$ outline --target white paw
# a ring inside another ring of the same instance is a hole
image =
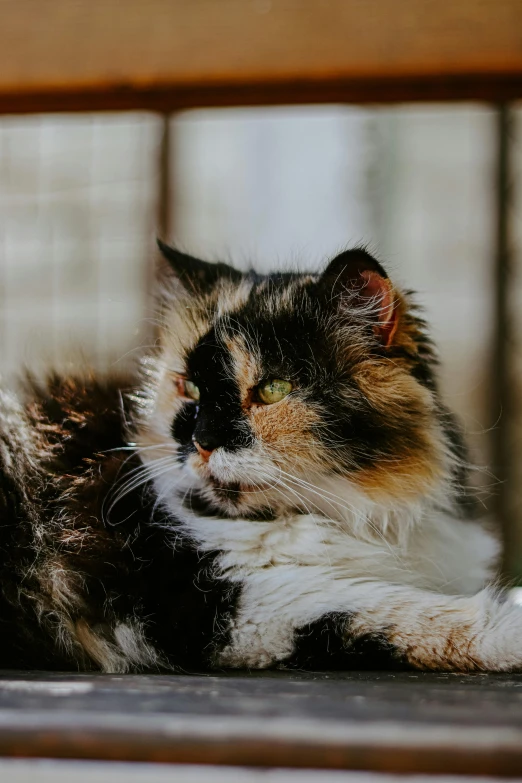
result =
[[[215,665],[220,667],[241,668],[268,668],[276,663],[289,657],[293,650],[293,633],[291,629],[276,627],[268,630],[266,626],[258,626],[250,623],[233,627],[231,634],[231,642],[216,655]]]

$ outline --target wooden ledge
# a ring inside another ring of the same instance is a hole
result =
[[[0,114],[126,111],[151,111],[167,113],[196,108],[318,104],[390,104],[406,102],[422,102],[479,101],[495,103],[522,99],[522,73],[494,75],[480,74],[422,77],[304,80],[225,84],[164,85],[140,88],[124,84],[116,85],[109,88],[31,92],[0,92]]]
[[[395,773],[428,773],[493,775],[507,777],[522,776],[522,676],[401,674],[393,673],[309,674],[269,672],[252,676],[170,676],[4,675],[0,680],[0,756],[39,757],[300,768],[368,770]]]
[[[522,0],[292,0],[124,0],[0,0],[0,112],[123,110],[144,109],[167,111],[203,106],[352,102],[363,103],[421,100],[509,100],[522,97]]]

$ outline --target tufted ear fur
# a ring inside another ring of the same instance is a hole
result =
[[[163,257],[168,263],[170,268],[186,289],[195,294],[208,294],[220,279],[226,279],[239,283],[243,276],[241,272],[222,262],[215,263],[203,261],[182,252],[166,244],[158,238],[157,243]]]
[[[385,271],[378,261],[364,249],[355,249],[342,253],[334,258],[325,269],[319,281],[319,291],[331,301],[343,303],[343,295],[348,294],[350,308],[375,306],[375,324],[373,328],[375,334],[386,348],[392,344],[398,327],[398,312],[396,299],[392,285]]]

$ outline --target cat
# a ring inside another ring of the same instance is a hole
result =
[[[437,357],[412,294],[395,286],[380,263],[363,248],[341,252],[320,273],[242,273],[225,263],[206,263],[159,242],[164,259],[158,300],[159,344],[130,375],[27,378],[21,392],[0,393],[0,619],[1,623],[0,668],[25,669],[195,672],[229,668],[295,667],[313,669],[396,668],[455,671],[522,670],[522,611],[494,584],[499,545],[493,532],[475,520],[476,506],[468,478],[466,450],[458,423],[442,401],[436,379]]]

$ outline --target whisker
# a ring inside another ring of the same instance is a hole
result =
[[[173,468],[177,468],[177,464],[171,454],[153,461],[150,465],[142,464],[128,472],[125,476],[125,480],[121,483],[117,482],[105,499],[102,505],[102,514],[104,519],[108,522],[110,513],[116,504],[124,497],[141,486],[159,477]],[[106,504],[109,504],[107,510],[105,511]]]
[[[174,451],[176,451],[176,447],[173,441],[168,442],[146,446],[139,446],[135,443],[129,443],[128,445],[111,448],[99,453],[109,453],[121,451],[132,451],[138,453],[145,451],[157,449],[163,449],[169,447]]]
[[[346,509],[351,513],[357,515],[357,510],[353,505],[349,504],[339,496],[326,490],[323,491],[318,487],[302,479],[300,479],[280,469],[282,474],[288,479],[320,497],[327,502],[333,507],[337,506]],[[382,541],[390,552],[396,557],[398,557],[396,553],[382,531],[373,522],[366,514],[365,522],[370,528]],[[333,499],[331,501],[328,496]]]

